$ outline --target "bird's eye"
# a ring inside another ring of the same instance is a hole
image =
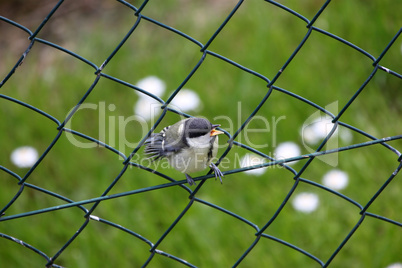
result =
[[[190,138],[194,138],[202,136],[210,132],[210,130],[206,129],[189,129],[188,135]]]
[[[204,135],[210,132],[211,130],[211,123],[208,121],[204,119],[198,119],[197,117],[197,119],[190,121],[188,127],[188,137],[193,138],[199,137]]]

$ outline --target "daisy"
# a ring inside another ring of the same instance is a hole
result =
[[[322,141],[331,131],[334,125],[332,122],[332,118],[327,116],[328,117],[319,117],[315,119],[309,124],[302,127],[301,132],[302,137],[303,141],[305,141],[310,144],[316,144]],[[338,132],[338,127],[335,131],[334,135]]]
[[[166,87],[165,83],[162,80],[155,76],[149,76],[142,79],[137,82],[136,86],[150,93],[159,97],[161,97],[165,91]],[[147,96],[139,92],[136,93],[139,95],[142,98]]]
[[[11,154],[11,160],[13,164],[20,168],[29,168],[33,166],[36,162],[38,159],[38,153],[36,149],[30,146],[25,146],[15,149]]]
[[[161,112],[161,103],[152,98],[147,96],[146,98],[144,97],[140,98],[137,102],[134,107],[134,113],[138,116],[142,118],[146,121],[147,121],[154,118]]]
[[[325,186],[334,190],[341,190],[345,188],[348,184],[348,175],[347,173],[337,169],[333,169],[325,174],[322,180],[324,186]]]
[[[300,132],[303,141],[305,141],[309,144],[316,144],[323,141],[330,133],[335,125],[332,122],[332,118],[327,116],[328,117],[319,117],[315,119],[309,124],[302,127]],[[351,131],[347,128],[341,128],[338,126],[334,133],[332,137],[339,136],[344,142],[349,143],[352,141],[352,135]]]
[[[251,166],[262,164],[265,162],[264,158],[257,156],[258,155],[247,153],[249,154],[247,154],[241,158],[240,162],[240,166],[241,168]],[[257,168],[259,169],[254,169],[246,171],[244,172],[251,175],[256,175],[258,176],[263,174],[266,170],[266,168]]]
[[[275,150],[274,153],[276,159],[283,159],[290,158],[301,155],[301,151],[299,147],[296,143],[292,142],[283,142],[278,145]],[[292,161],[285,164],[290,165],[294,164],[299,161]]]
[[[394,263],[389,265],[385,268],[402,268],[402,263]]]
[[[304,192],[299,194],[298,194],[293,198],[292,202],[292,206],[297,210],[301,212],[308,213],[310,213],[316,210],[319,204],[319,199],[317,195],[313,193],[310,193]]]
[[[201,107],[201,101],[197,93],[189,89],[182,89],[175,97],[172,101],[171,104],[176,107],[181,111],[183,112],[194,111]]]

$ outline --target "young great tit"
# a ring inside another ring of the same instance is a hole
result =
[[[199,118],[189,118],[180,121],[170,126],[166,127],[159,133],[151,135],[145,142],[146,147],[145,152],[152,161],[155,161],[162,158],[166,158],[171,166],[177,170],[185,174],[188,183],[192,186],[196,184],[193,179],[188,173],[201,171],[209,167],[215,172],[215,178],[219,178],[222,184],[223,174],[212,161],[216,156],[218,149],[218,135],[224,133],[215,129],[221,125],[212,125],[207,119]]]

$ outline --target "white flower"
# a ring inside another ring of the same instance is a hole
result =
[[[332,122],[332,118],[328,116],[324,117],[320,117],[313,120],[310,124],[306,125],[301,129],[301,133],[303,140],[310,144],[315,144],[322,141],[331,131],[334,126]],[[338,127],[335,131],[334,135],[336,135],[338,130]]]
[[[394,263],[389,265],[385,268],[402,268],[402,263]]]
[[[346,143],[351,143],[353,139],[353,136],[351,130],[347,128],[340,128],[339,131],[339,135],[342,140]]]
[[[154,118],[156,116],[161,112],[161,103],[150,97],[144,98],[146,97],[142,98],[139,98],[139,99],[134,107],[134,113],[138,116],[142,118],[147,121]]]
[[[332,118],[330,117],[323,117],[325,118],[321,118],[314,122],[313,126],[312,124],[313,131],[316,135],[317,137],[321,138],[325,138],[332,130],[334,126],[334,125],[332,122]],[[338,129],[335,130],[335,131],[336,132]]]
[[[292,142],[283,142],[276,147],[274,154],[276,159],[284,159],[293,157],[298,156],[300,155],[301,151],[299,147],[296,143]],[[294,161],[286,163],[287,165],[291,165],[297,162],[298,161]]]
[[[310,123],[308,125],[304,125],[300,131],[302,136],[303,141],[305,141],[309,144],[316,144],[323,141],[333,129],[334,125],[332,122],[332,118],[328,116],[324,117],[319,117],[315,119]],[[352,141],[352,135],[351,131],[347,128],[338,126],[332,136],[333,138],[339,134],[339,136],[344,142],[349,143]]]
[[[313,193],[302,192],[304,193],[297,194],[292,201],[292,206],[297,210],[306,213],[310,213],[317,209],[317,208],[319,204],[319,199],[317,195]]]
[[[192,110],[196,110],[200,107],[201,103],[201,101],[197,93],[189,89],[182,89],[175,97],[172,101],[172,105],[178,107],[180,111],[185,112],[191,111]]]
[[[245,167],[257,165],[262,164],[265,162],[264,158],[261,157],[254,154],[249,153],[247,154],[241,158],[240,163],[240,167]],[[261,175],[266,172],[266,168],[257,168],[259,169],[254,169],[246,171],[245,172],[249,174],[256,175]]]
[[[161,97],[165,91],[166,87],[165,83],[162,80],[155,76],[148,76],[138,81],[136,85],[140,88],[146,91],[159,97]],[[146,97],[148,96],[140,92],[136,92],[142,99],[142,97]]]
[[[348,177],[347,173],[337,169],[333,169],[325,174],[322,181],[324,186],[325,186],[334,190],[341,190],[345,188],[348,184]]]
[[[300,135],[302,136],[302,140],[308,143],[309,144],[314,144],[318,142],[318,139],[315,133],[314,132],[313,128],[309,125],[301,129],[301,131]]]
[[[11,160],[13,164],[20,168],[29,168],[33,166],[36,162],[38,159],[38,154],[37,150],[32,147],[28,146],[24,146],[16,149],[12,152],[11,156]]]

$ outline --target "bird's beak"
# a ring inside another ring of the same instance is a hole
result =
[[[213,136],[215,136],[221,134],[225,133],[224,132],[214,129],[220,126],[219,124],[217,125],[212,125],[212,129],[210,133],[211,138]]]

